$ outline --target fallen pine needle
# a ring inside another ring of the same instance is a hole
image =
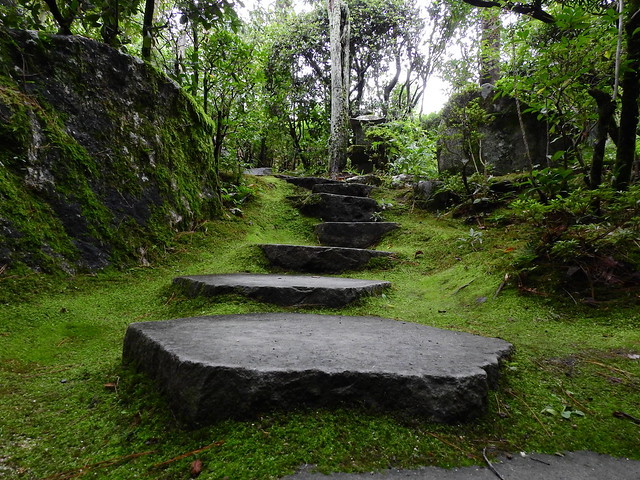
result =
[[[522,397],[518,397],[515,393],[511,392],[510,393],[512,396],[520,401],[525,405],[532,415],[541,426],[549,437],[552,437],[553,435],[549,430],[544,424],[535,412]]]
[[[83,466],[77,469],[52,475],[42,480],[65,480],[79,477],[86,474],[95,469],[99,468],[103,468],[119,464],[127,461],[133,459],[156,453],[154,449],[153,451],[148,451],[131,454]]]
[[[427,432],[427,434],[435,438],[441,442],[465,454],[465,455],[469,455],[475,458],[477,458],[477,456],[470,453],[466,451],[462,448],[448,441],[436,434],[435,433]]]
[[[503,476],[497,471],[486,455],[486,447],[484,447],[482,453],[483,459],[484,459],[488,467],[499,479],[504,480],[505,480]]]
[[[591,360],[584,360],[585,362],[605,368],[606,368],[612,371],[617,372],[629,377],[633,377],[633,374],[627,371],[614,367],[607,365],[603,363]]]
[[[459,287],[451,294],[452,296],[457,294],[458,293],[463,289],[471,285],[475,280],[475,278],[467,283]]]
[[[197,454],[215,447],[223,445],[226,442],[222,441],[217,441],[209,445],[177,456],[165,461],[154,465],[153,468],[160,468],[193,455]]]

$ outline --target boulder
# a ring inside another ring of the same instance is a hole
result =
[[[370,174],[366,175],[357,176],[346,179],[345,182],[350,183],[358,183],[370,185],[375,186],[382,186],[382,179],[376,175]]]
[[[456,193],[449,190],[439,190],[443,183],[444,182],[428,180],[423,180],[415,184],[413,189],[414,199],[417,205],[421,207],[436,211],[439,210],[444,210],[453,206],[459,203],[461,199]]]
[[[547,125],[533,113],[522,113],[522,120],[527,141],[525,145],[515,99],[507,96],[483,95],[479,87],[476,91],[467,91],[453,97],[444,108],[442,114],[442,135],[438,145],[438,166],[440,171],[461,171],[464,163],[468,162],[467,171],[469,175],[475,171],[483,172],[487,171],[494,175],[503,175],[514,172],[527,170],[531,160],[534,165],[547,165],[547,155],[566,148],[559,142],[551,143],[549,152]],[[477,120],[476,132],[465,132],[461,127],[460,110],[471,108],[474,116],[478,117],[478,112],[482,112],[486,118]],[[472,135],[479,136],[481,140],[466,140]],[[474,145],[472,155],[468,153],[469,144]],[[521,111],[525,111],[528,106],[521,104]]]

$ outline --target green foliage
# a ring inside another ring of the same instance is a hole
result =
[[[482,157],[482,140],[484,136],[480,127],[490,126],[493,116],[482,104],[482,100],[475,86],[468,86],[465,90],[453,96],[442,114],[443,122],[439,135],[445,148],[448,143],[460,144],[465,158],[461,159],[466,170],[468,164],[472,167],[472,172],[488,174],[490,166],[485,163]]]
[[[550,145],[559,144],[563,153],[546,159],[546,166],[557,166],[561,161],[565,169],[577,165],[584,168],[583,156],[590,151],[587,132],[592,128],[597,118],[597,108],[589,91],[594,89],[610,94],[614,69],[616,41],[616,15],[613,9],[606,10],[603,15],[593,15],[576,5],[566,5],[555,13],[556,22],[549,25],[521,18],[509,28],[507,36],[509,44],[506,49],[512,56],[508,74],[499,81],[497,87],[499,93],[517,97],[524,104],[523,113],[537,114],[539,120],[544,120],[548,126]],[[543,164],[540,158],[537,163]]]
[[[636,186],[625,192],[618,192],[608,187],[602,187],[596,190],[578,188],[563,196],[557,196],[546,203],[530,198],[522,198],[510,204],[514,217],[535,226],[532,244],[534,255],[520,259],[519,268],[527,270],[537,265],[545,266],[541,270],[565,269],[567,273],[565,280],[573,282],[572,288],[580,289],[580,282],[574,278],[577,273],[584,274],[591,296],[595,297],[597,287],[623,286],[633,282],[633,275],[640,267],[639,243],[640,239],[640,188]]]
[[[436,141],[433,131],[426,130],[419,118],[408,118],[404,120],[396,120],[379,125],[368,127],[365,133],[371,142],[372,156],[378,164],[388,164],[388,172],[395,174],[409,174],[419,178],[434,178],[437,174],[436,149]]]
[[[569,182],[575,177],[575,173],[572,169],[559,167],[556,168],[548,167],[541,169],[535,169],[531,171],[529,177],[522,182],[523,186],[528,187],[528,192],[538,194],[542,202],[546,203],[550,199],[560,196],[566,195],[569,186]]]
[[[483,233],[481,230],[477,230],[473,228],[470,228],[468,234],[465,236],[458,238],[459,248],[461,248],[465,246],[469,246],[473,251],[477,251],[483,243]]]

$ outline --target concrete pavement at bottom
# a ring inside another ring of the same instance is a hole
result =
[[[281,480],[402,480],[406,479],[421,480],[494,480],[498,479],[509,480],[640,480],[640,461],[618,458],[587,451],[565,453],[561,455],[531,454],[515,454],[511,458],[501,457],[489,466],[477,466],[449,469],[434,467],[425,467],[414,470],[389,470],[356,474],[338,473],[326,475],[314,472],[313,466],[304,466],[296,474],[285,477]]]

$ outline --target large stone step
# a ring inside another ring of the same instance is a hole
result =
[[[275,409],[286,411],[304,406],[315,408],[346,405],[398,412],[432,421],[450,423],[473,420],[486,412],[488,391],[497,386],[500,360],[510,354],[512,346],[505,341],[377,317],[352,317],[287,313],[227,315],[130,324],[125,337],[123,359],[126,364],[132,364],[155,380],[178,416],[189,425],[195,427],[230,417],[244,418]]]
[[[364,197],[368,197],[373,189],[374,187],[370,185],[354,183],[324,183],[320,184],[317,184],[312,187],[312,193],[326,193],[351,196]]]
[[[269,261],[272,265],[300,272],[321,272],[334,273],[363,268],[369,263],[372,258],[390,257],[394,254],[390,252],[353,248],[348,248],[325,246],[308,246],[277,244],[261,244],[260,247]]]
[[[320,244],[328,246],[336,246],[356,248],[368,248],[378,243],[385,234],[399,227],[398,223],[388,222],[325,222],[315,226],[315,233]]]
[[[193,296],[213,296],[225,294],[239,294],[265,302],[286,306],[317,306],[340,307],[352,302],[364,296],[381,294],[384,289],[390,286],[390,282],[383,281],[333,277],[257,274],[220,274],[216,275],[201,275],[177,277],[173,281],[175,285],[184,290],[186,294]]]
[[[353,196],[340,195],[325,193],[317,193],[309,196],[301,206],[300,210],[303,214],[319,218],[325,221],[340,222],[365,222],[376,221],[378,217],[379,206],[375,200],[370,198]]]
[[[286,181],[287,182],[297,186],[311,190],[315,185],[322,184],[338,184],[343,183],[340,181],[322,177],[300,177],[284,175],[276,175],[276,177]]]

